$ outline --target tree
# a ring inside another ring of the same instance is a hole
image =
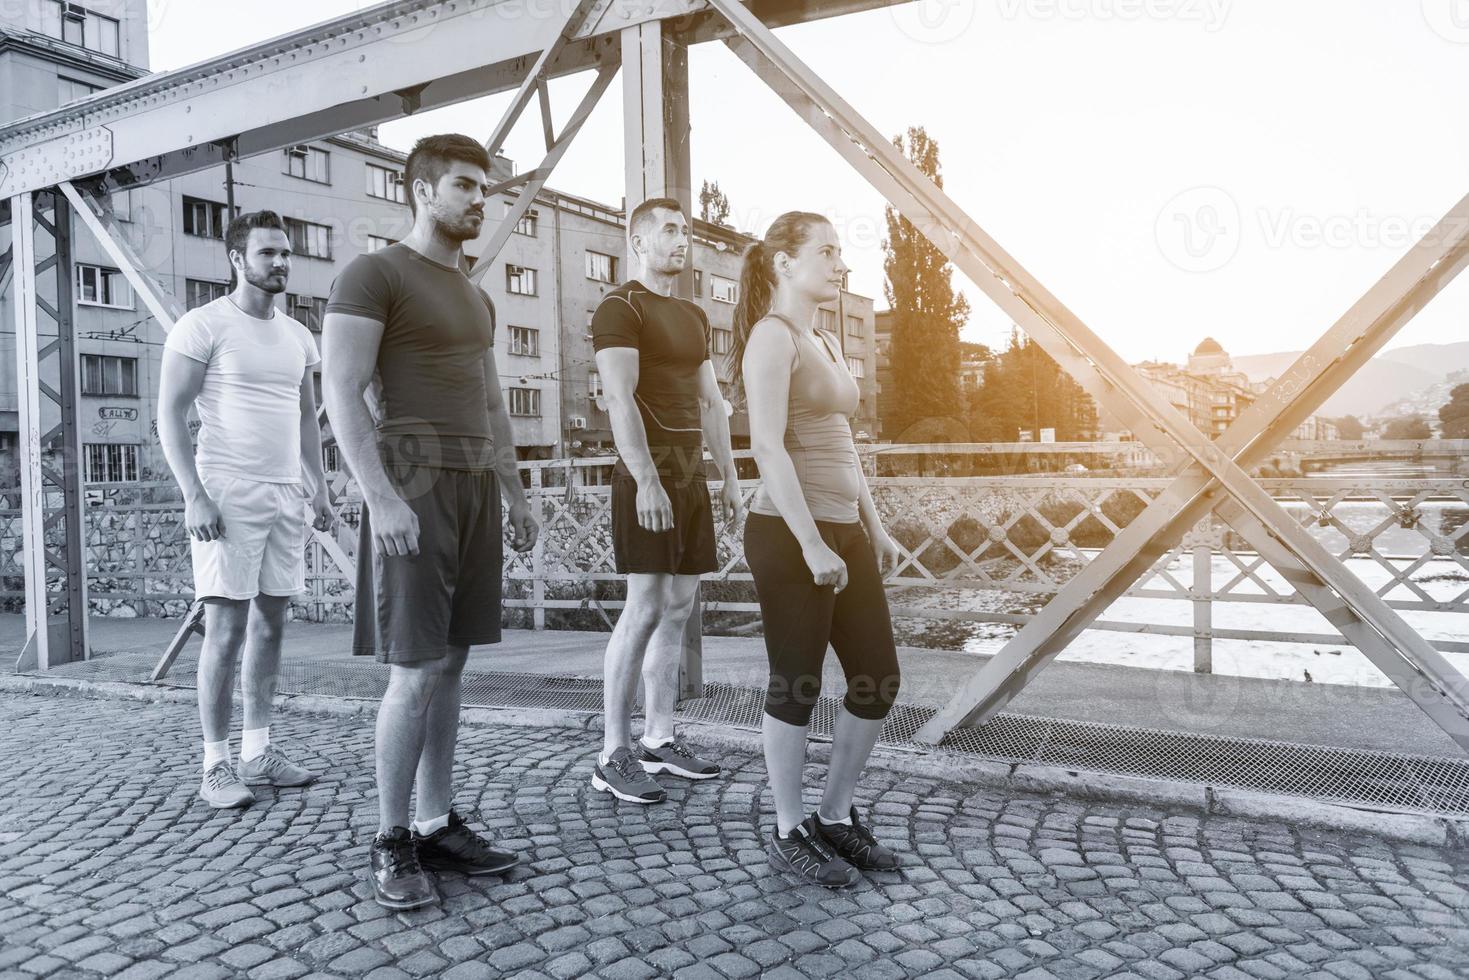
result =
[[[902,440],[906,429],[924,419],[939,417],[962,418],[967,408],[960,396],[958,380],[959,353],[958,335],[970,312],[967,300],[953,289],[951,282],[952,269],[944,255],[913,225],[890,206],[885,210],[888,234],[884,242],[885,297],[893,313],[891,355],[897,408],[894,429]],[[943,187],[938,146],[921,127],[910,127],[905,135],[894,137],[894,146],[939,187]]]
[[[719,188],[718,183],[704,180],[699,196],[700,214],[701,219],[712,224],[725,225],[730,211],[730,205],[727,197]]]
[[[1030,431],[1032,439],[1038,441],[1043,428],[1054,428],[1057,441],[1088,441],[1096,437],[1097,413],[1093,400],[1040,346],[1027,338],[1018,329],[1013,331],[1007,349],[986,364],[979,389],[969,392],[968,420],[971,439],[983,442],[1016,442],[1021,429]]]
[[[1383,431],[1383,438],[1391,440],[1423,440],[1431,437],[1431,430],[1427,421],[1420,416],[1412,415],[1389,420]]]
[[[1469,383],[1456,385],[1450,392],[1450,401],[1439,409],[1438,414],[1442,424],[1442,436],[1447,439],[1469,439]]]
[[[1353,415],[1349,415],[1334,420],[1338,433],[1338,437],[1343,440],[1359,440],[1363,439],[1364,428],[1361,422]]]

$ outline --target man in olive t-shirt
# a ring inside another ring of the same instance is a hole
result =
[[[500,640],[501,492],[509,504],[514,548],[531,549],[538,532],[518,475],[512,435],[492,354],[493,310],[487,298],[464,273],[462,243],[480,233],[491,161],[483,147],[467,136],[427,136],[416,145],[404,168],[415,226],[401,244],[353,260],[334,285],[323,328],[325,393],[332,427],[363,496],[355,653],[374,653],[391,667],[377,722],[378,833],[370,849],[375,899],[390,909],[411,909],[438,901],[437,889],[425,868],[475,875],[500,873],[517,864],[517,855],[491,846],[452,811],[452,776],[463,670],[471,645]],[[370,386],[378,401],[375,421],[363,403]],[[417,806],[410,833],[409,802],[416,786]]]

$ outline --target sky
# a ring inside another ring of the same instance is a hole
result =
[[[1469,83],[1469,0],[918,0],[782,30],[780,38],[879,130],[892,135],[921,124],[939,144],[945,191],[976,222],[1125,359],[1181,361],[1206,334],[1237,355],[1302,349],[1314,341],[1469,190],[1469,128],[1453,123]],[[690,50],[693,183],[716,180],[731,200],[734,226],[758,235],[785,209],[812,210],[831,216],[842,238],[853,290],[883,299],[884,200],[721,44]],[[367,0],[255,0],[249,5],[150,0],[152,68],[171,69],[368,6]],[[548,183],[558,189],[614,204],[623,197],[622,103],[614,83]],[[385,124],[379,137],[400,149],[429,132],[458,131],[486,139],[509,98],[508,93]],[[1438,295],[1388,346],[1469,340],[1469,274]],[[1004,344],[1011,321],[957,271],[954,280],[974,309],[962,337],[991,345]],[[538,113],[531,109],[506,144],[505,153],[526,170],[543,152]],[[554,114],[563,120],[591,79],[588,74],[552,83]]]

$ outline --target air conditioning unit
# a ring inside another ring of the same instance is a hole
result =
[[[63,1],[60,5],[60,13],[63,18],[72,20],[85,21],[87,14],[86,8],[82,5],[77,3],[67,2]]]
[[[286,153],[291,156],[304,157],[308,155],[309,147],[307,144],[296,144],[286,148]]]
[[[405,177],[403,173],[399,171],[391,171],[388,175],[388,180],[390,184],[400,185],[404,183]]]
[[[585,417],[577,416],[571,416],[569,419],[569,428],[576,430],[585,429],[587,425],[587,421]]]

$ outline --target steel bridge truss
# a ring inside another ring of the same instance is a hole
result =
[[[66,490],[67,527],[81,527],[77,466],[58,474],[42,465],[42,433],[34,421],[41,395],[57,394],[75,441],[75,366],[70,399],[39,382],[35,322],[37,275],[66,264],[37,262],[26,228],[42,200],[59,216],[69,206],[105,244],[122,242],[97,202],[108,192],[494,92],[516,92],[487,143],[495,151],[532,100],[539,104],[547,152],[541,165],[494,188],[520,192],[471,274],[481,278],[619,69],[623,68],[628,201],[665,193],[689,204],[687,45],[718,39],[1063,367],[1102,407],[1172,467],[1173,481],[917,733],[932,744],[957,727],[978,725],[992,717],[1077,635],[1211,512],[1234,530],[1462,747],[1469,750],[1469,691],[1462,673],[1292,518],[1246,470],[1260,463],[1469,263],[1469,195],[1375,282],[1217,441],[1200,432],[774,35],[771,28],[890,4],[894,0],[828,0],[818,3],[721,0],[579,0],[565,13],[545,15],[512,0],[402,0],[179,71],[138,80],[59,111],[0,128],[0,202],[9,197],[14,235],[15,319],[26,355],[21,360],[28,630],[42,666],[52,662],[36,610],[44,608],[41,562],[33,545],[45,538],[39,490],[47,476]],[[597,73],[584,98],[558,134],[551,123],[547,80],[591,69]],[[70,547],[65,558],[67,615],[84,623],[72,632],[71,656],[85,655],[85,570]],[[112,254],[166,330],[173,307],[121,249]],[[76,356],[58,340],[44,352]]]

